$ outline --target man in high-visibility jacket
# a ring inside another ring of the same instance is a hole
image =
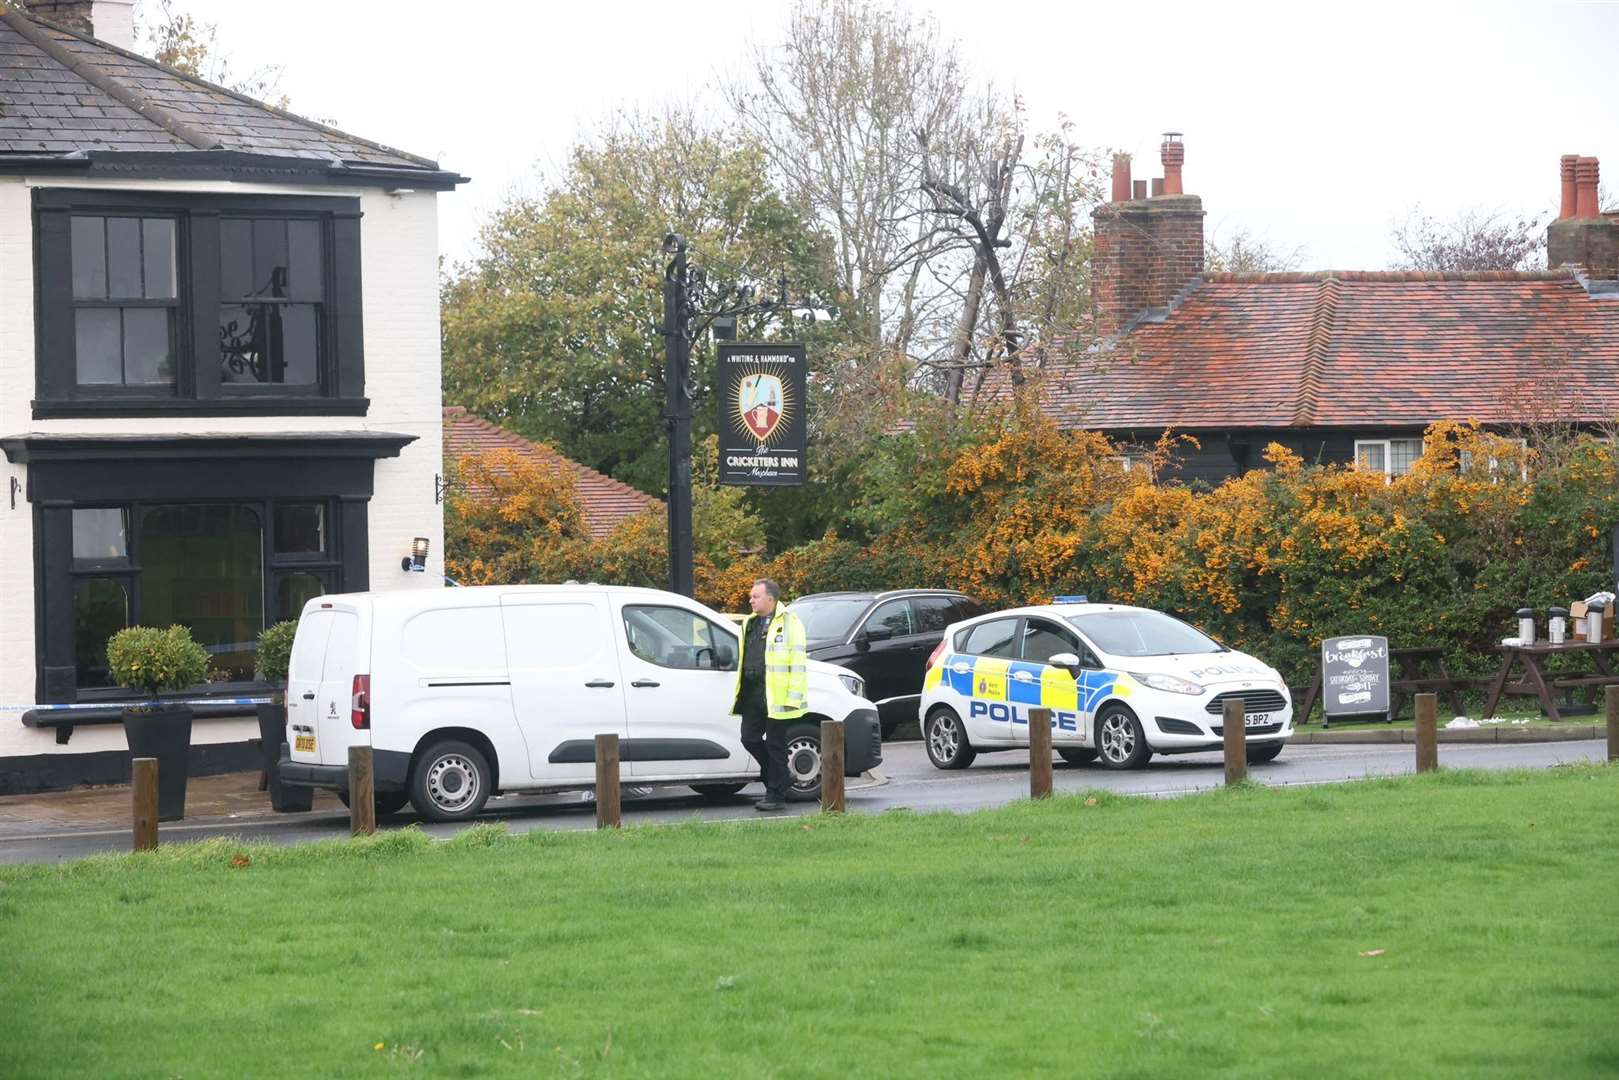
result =
[[[749,599],[752,612],[743,622],[733,712],[741,716],[741,738],[744,746],[759,763],[766,790],[765,798],[755,805],[758,811],[783,810],[789,781],[787,755],[787,729],[791,721],[805,716],[807,705],[807,637],[801,620],[780,602],[780,585],[769,579],[760,579],[753,584]]]

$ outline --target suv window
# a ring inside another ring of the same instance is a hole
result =
[[[681,608],[646,605],[626,605],[622,611],[627,641],[632,654],[645,661],[665,668],[734,670],[736,662],[736,638],[700,615]]]
[[[942,632],[950,624],[967,616],[956,614],[960,600],[947,596],[923,596],[911,598],[916,620],[916,633]]]
[[[1051,656],[1064,652],[1075,653],[1083,656],[1087,650],[1082,649],[1073,635],[1060,629],[1053,624],[1039,620],[1031,619],[1026,622],[1022,638],[1022,660],[1043,664],[1048,663]]]
[[[1017,658],[1017,643],[1016,632],[1018,618],[993,620],[970,627],[957,637],[959,650],[968,654],[1013,659]]]
[[[909,600],[904,599],[895,599],[883,603],[876,608],[866,622],[864,627],[867,631],[882,629],[890,631],[893,637],[907,636],[914,632]]]

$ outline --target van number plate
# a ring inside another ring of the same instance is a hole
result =
[[[315,750],[315,735],[308,735],[300,734],[295,736],[295,751],[301,753],[313,753]]]

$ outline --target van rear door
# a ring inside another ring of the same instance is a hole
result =
[[[347,765],[349,746],[369,744],[369,730],[355,730],[350,719],[355,675],[368,674],[368,651],[361,648],[361,618],[356,608],[324,604],[305,613],[301,619],[289,668],[288,701],[294,760],[327,765]],[[320,646],[318,668],[313,650],[317,642]],[[308,650],[300,649],[308,633]]]
[[[329,611],[316,610],[304,613],[299,622],[289,660],[286,696],[287,740],[292,760],[312,764],[319,763],[317,699],[322,678],[326,647],[334,622]]]

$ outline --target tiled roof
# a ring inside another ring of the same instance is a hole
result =
[[[541,444],[536,444],[458,406],[443,407],[443,451],[446,461],[457,462],[466,455],[498,449],[511,451],[525,459],[549,467],[558,467],[571,471],[583,505],[588,527],[593,537],[600,538],[609,534],[623,521],[650,508],[662,508],[661,501],[574,461]]]
[[[1443,418],[1505,424],[1525,419],[1526,397],[1543,416],[1595,424],[1619,418],[1619,293],[1598,294],[1566,272],[1328,272],[1207,275],[1159,322],[1142,322],[1107,349],[1056,346],[1045,364],[1043,408],[1065,426],[1105,429],[1424,425]],[[1005,384],[999,371],[986,388],[993,395]]]
[[[179,152],[233,151],[246,154],[342,161],[362,165],[437,170],[437,163],[352,136],[186,75],[100,41],[0,7],[0,161],[7,155],[67,154],[78,151]]]

